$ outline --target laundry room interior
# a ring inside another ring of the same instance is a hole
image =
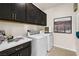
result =
[[[0,56],[79,56],[79,3],[0,3]]]

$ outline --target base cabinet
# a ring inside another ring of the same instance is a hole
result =
[[[8,49],[4,51],[0,52],[0,56],[31,56],[31,41],[26,43],[25,43],[21,45]]]
[[[27,47],[29,48],[25,48],[14,53],[9,56],[31,56],[31,47]]]
[[[30,47],[29,47],[27,48],[26,48],[20,51],[19,54],[21,56],[30,56],[31,50],[30,52]]]

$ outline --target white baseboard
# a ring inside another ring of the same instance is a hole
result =
[[[77,52],[77,50],[75,49],[66,48],[58,45],[55,45],[53,46],[61,48],[72,51]]]

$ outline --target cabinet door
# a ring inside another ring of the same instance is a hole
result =
[[[31,47],[27,47],[25,48],[21,50],[20,49],[19,55],[22,56],[31,56]]]
[[[28,23],[39,25],[44,25],[45,27],[46,23],[46,14],[43,12],[41,10],[31,3],[26,4],[27,8],[26,6],[27,9],[25,10],[27,11],[26,14],[27,19],[26,17]]]
[[[28,52],[27,48],[23,48],[25,49],[20,50],[19,55],[22,56],[28,56]]]
[[[31,47],[28,47],[27,52],[28,50],[28,56],[31,56]]]
[[[47,20],[46,16],[48,16],[43,12],[42,11],[40,12],[41,16],[40,15],[41,19],[40,22],[41,20],[40,24],[44,26],[46,26]]]
[[[27,16],[26,14],[27,20],[27,22],[33,24],[38,24],[36,25],[40,24],[40,14],[37,9],[36,6],[32,5],[34,4],[29,3],[27,5],[26,3],[27,9],[26,8],[27,13],[26,11]]]
[[[0,3],[0,19],[11,19],[12,17],[11,4],[12,3]]]
[[[16,3],[15,6],[15,20],[21,22],[25,22],[25,3]]]

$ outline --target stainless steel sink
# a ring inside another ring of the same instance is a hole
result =
[[[22,37],[16,37],[18,38],[9,39],[8,42],[16,42],[22,39],[25,39]]]

